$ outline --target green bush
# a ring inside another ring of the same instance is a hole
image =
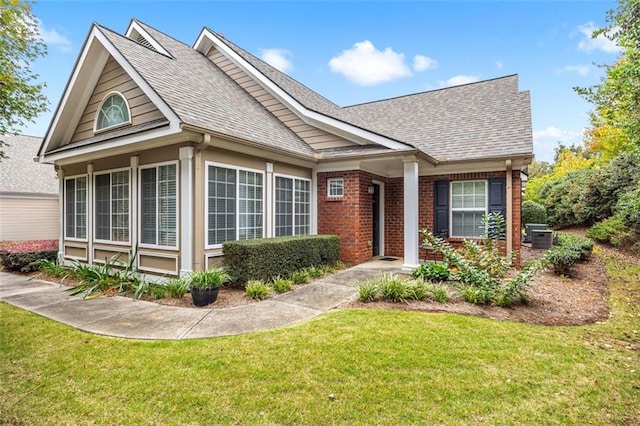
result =
[[[393,274],[386,274],[378,281],[377,285],[379,292],[386,300],[393,302],[404,302],[409,296],[408,282],[397,275]]]
[[[245,296],[255,299],[260,300],[266,299],[271,291],[271,287],[260,280],[250,280],[247,284],[245,290]]]
[[[448,267],[447,263],[437,262],[432,262],[423,264],[416,268],[412,272],[412,276],[415,278],[421,278],[425,280],[430,281],[438,282],[447,281],[451,279],[451,272]]]
[[[310,280],[310,276],[309,272],[305,269],[293,272],[290,276],[291,282],[292,280],[294,284],[300,285],[298,284],[307,284]]]
[[[443,284],[427,284],[426,287],[429,296],[435,301],[439,303],[444,303],[448,302],[451,296],[449,290],[447,286]]]
[[[552,264],[555,272],[559,274],[570,275],[572,267],[578,262],[587,259],[593,248],[594,243],[591,239],[572,234],[563,233],[557,232],[554,238],[554,246],[546,252],[544,259],[547,263]]]
[[[522,226],[529,223],[538,224],[546,224],[547,220],[547,215],[546,208],[541,204],[534,201],[529,200],[522,203],[521,212]]]
[[[312,266],[306,269],[308,273],[311,278],[322,278],[325,274],[325,270],[321,267]]]
[[[365,303],[373,301],[377,297],[378,291],[377,283],[374,281],[367,281],[358,285],[357,289],[358,291],[358,298],[361,302],[365,302]]]
[[[293,282],[290,280],[282,278],[278,278],[273,281],[272,286],[274,290],[278,293],[284,293],[290,291],[291,291]]]
[[[414,282],[407,284],[407,299],[412,300],[421,301],[426,299],[429,294],[429,284],[421,279],[419,279]]]
[[[190,287],[185,279],[173,279],[164,284],[164,288],[169,296],[170,297],[176,299],[180,299],[184,297]]]
[[[540,193],[541,203],[545,206],[548,218],[546,223],[558,227],[570,226],[584,223],[589,215],[587,210],[588,206],[583,201],[588,188],[585,182],[588,182],[592,173],[595,172],[591,169],[583,169],[568,174],[543,186]]]
[[[267,282],[278,276],[289,276],[299,270],[313,266],[335,265],[338,261],[340,249],[339,238],[335,236],[322,235],[316,236],[282,237],[240,241],[232,241],[223,243],[223,263],[236,284],[245,283],[252,279],[261,279]]]
[[[618,201],[615,207],[615,215],[621,217],[626,225],[630,227],[635,228],[640,232],[640,179],[637,183],[638,187],[635,189],[623,194]]]
[[[626,224],[622,216],[615,215],[595,224],[587,230],[586,234],[588,237],[601,242],[609,243],[615,246],[619,246],[622,242],[631,235],[630,229]]]
[[[37,251],[13,252],[4,251],[0,252],[0,259],[4,267],[10,270],[25,272],[32,272],[40,269],[40,262],[44,260],[54,261],[57,257],[58,250],[35,250]]]

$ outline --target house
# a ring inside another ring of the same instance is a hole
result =
[[[7,134],[0,137],[5,143],[2,148],[7,158],[0,159],[0,241],[53,240],[58,238],[59,217],[58,190],[58,182],[53,165],[36,163],[34,159],[42,142],[42,138],[30,136]]]
[[[355,265],[377,256],[402,256],[406,270],[419,264],[419,229],[429,228],[455,242],[478,235],[479,218],[487,211],[502,211],[509,225],[506,233],[507,251],[519,250],[521,171],[533,158],[529,92],[519,92],[517,75],[341,108],[208,28],[204,28],[191,47],[137,20],[132,20],[124,36],[96,24],[92,26],[39,152],[40,162],[57,164],[64,213],[61,220],[60,255],[63,259],[98,263],[118,253],[135,253],[138,270],[155,275],[182,275],[217,263],[223,241],[306,234],[339,234],[342,261]]]

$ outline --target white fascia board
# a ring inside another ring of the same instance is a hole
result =
[[[162,54],[171,58],[174,57],[159,43],[136,21],[132,20],[125,34],[126,37],[133,39],[131,36],[134,31],[145,38],[153,47],[157,51]]]
[[[208,29],[204,27],[193,47],[204,54],[213,44],[230,60],[237,66],[249,75],[281,102],[288,107],[300,118],[306,123],[360,144],[372,142],[391,149],[407,149],[408,145],[393,140],[308,109],[287,93],[230,48]]]
[[[102,158],[106,150],[117,150],[114,152],[108,152],[109,156],[130,152],[140,148],[132,145],[144,142],[150,139],[155,139],[182,134],[181,130],[175,130],[170,128],[162,129],[122,138],[113,141],[98,145],[92,144],[82,147],[74,148],[64,151],[47,155],[43,154],[40,158],[40,162],[63,164],[84,161],[94,157],[86,157],[95,153],[94,158]],[[149,149],[158,146],[162,146],[176,141],[167,142],[160,140],[155,143],[151,143],[143,149]],[[66,159],[74,159],[65,163]]]

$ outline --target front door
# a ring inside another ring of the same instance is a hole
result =
[[[372,256],[378,256],[380,253],[380,184],[373,184],[374,192],[372,198],[373,198],[372,205],[372,214],[373,220],[372,229]]]

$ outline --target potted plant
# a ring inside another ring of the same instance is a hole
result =
[[[217,298],[220,288],[225,282],[229,281],[230,277],[222,268],[212,268],[204,271],[197,271],[190,274],[190,289],[194,305],[199,306],[206,306],[214,302]]]

